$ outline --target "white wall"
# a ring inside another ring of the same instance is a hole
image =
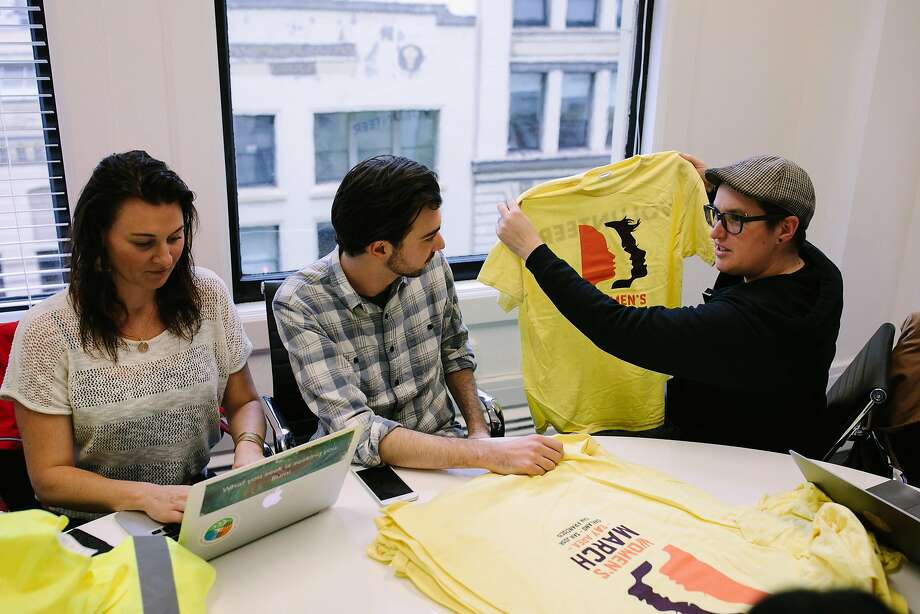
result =
[[[217,59],[214,3],[201,1],[89,0],[49,0],[45,5],[52,67],[58,107],[69,200],[74,207],[80,190],[98,161],[110,153],[140,148],[164,160],[195,190],[202,228],[195,238],[195,256],[198,264],[213,269],[226,280],[230,280],[230,260],[227,233],[227,202]]]
[[[906,309],[920,309],[920,246],[920,117],[920,84],[913,65],[920,56],[920,4],[910,0],[821,0],[801,1],[661,0],[656,5],[656,42],[653,71],[660,79],[649,100],[650,117],[644,151],[681,148],[717,165],[757,152],[774,151],[795,159],[812,174],[818,195],[818,212],[808,235],[842,268],[847,292],[837,359],[847,361],[882,320],[900,322]],[[140,146],[167,160],[197,192],[203,228],[196,239],[196,260],[230,280],[225,181],[213,9],[211,2],[158,1],[45,0],[71,204],[97,161],[107,153]],[[480,379],[508,392],[519,389],[515,323],[496,308],[490,291],[464,283],[462,304],[481,358]],[[714,278],[714,272],[693,265],[685,278],[688,303]],[[260,305],[242,310],[256,347],[265,347]],[[271,389],[264,353],[251,362],[261,390]]]

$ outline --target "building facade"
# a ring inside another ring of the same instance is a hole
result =
[[[432,167],[439,175],[444,199],[442,229],[448,257],[485,253],[494,243],[495,204],[541,181],[576,173],[616,159],[619,104],[626,80],[619,69],[625,20],[619,0],[493,0],[441,2],[298,0],[228,0],[228,23],[242,268],[244,274],[297,269],[331,250],[335,242],[328,216],[338,182],[350,166],[374,154],[389,153],[410,157]]]

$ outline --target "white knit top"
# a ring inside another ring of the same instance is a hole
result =
[[[194,273],[202,300],[202,324],[191,343],[167,331],[148,341],[149,349],[143,353],[138,351],[139,342],[126,340],[127,347],[120,349],[115,362],[99,351],[87,353],[81,346],[77,316],[65,289],[27,311],[16,331],[7,371],[0,392],[0,398],[14,400],[35,412],[73,416],[75,466],[114,479],[170,484],[186,484],[202,473],[209,459],[210,448],[220,440],[219,411],[228,376],[244,367],[253,347],[244,332],[228,289],[212,271],[198,267]],[[76,518],[91,518],[102,515],[58,508],[51,509]]]

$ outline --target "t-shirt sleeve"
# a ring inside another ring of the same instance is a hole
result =
[[[65,341],[53,312],[45,312],[34,316],[26,316],[16,330],[7,369],[0,392],[0,398],[18,402],[25,407],[39,413],[65,415],[72,414],[68,391],[69,360]]]
[[[702,181],[692,164],[680,158],[680,175],[678,195],[683,213],[681,227],[681,253],[683,257],[698,256],[712,266],[715,258],[713,241],[710,237],[711,228],[706,222],[703,208],[709,201]]]
[[[510,311],[519,305],[523,300],[523,261],[503,244],[499,242],[490,251],[477,278],[482,283],[500,291],[499,304],[505,311]]]
[[[227,363],[228,373],[235,373],[244,367],[252,351],[252,344],[244,330],[238,313],[229,290],[219,277],[209,271],[204,272],[200,271],[199,275],[203,278],[204,295],[201,300],[211,303],[214,313],[220,320],[221,327],[223,331],[227,350]]]

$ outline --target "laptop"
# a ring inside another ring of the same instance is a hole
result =
[[[332,506],[337,499],[351,463],[357,443],[356,428],[352,427],[309,442],[259,461],[198,483],[191,487],[178,536],[178,542],[205,560],[211,559]],[[114,519],[131,535],[175,535],[169,529],[178,525],[163,525],[151,519],[141,512],[118,512]]]
[[[889,480],[867,489],[860,488],[794,451],[789,451],[805,478],[823,491],[829,498],[853,511],[875,534],[882,541],[904,553],[912,561],[920,564],[920,492],[896,480]]]

